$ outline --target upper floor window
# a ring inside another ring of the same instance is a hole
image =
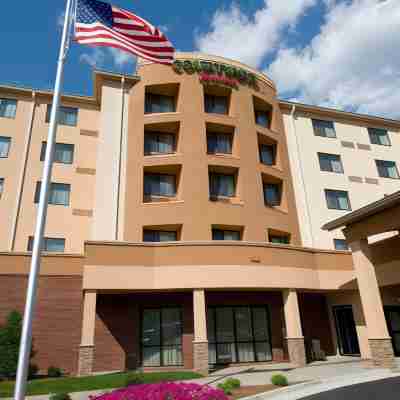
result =
[[[176,175],[160,174],[154,174],[146,173],[144,176],[144,196],[176,197]]]
[[[289,235],[271,235],[273,234],[269,235],[269,242],[275,244],[290,244],[290,240]]]
[[[56,143],[55,145],[54,162],[59,163],[68,164],[72,164],[73,162],[74,150],[74,145],[72,144]],[[47,142],[42,142],[42,145],[40,157],[40,161],[44,161],[45,159],[47,144]]]
[[[239,231],[228,230],[218,229],[212,229],[212,240],[241,240],[241,232]]]
[[[204,95],[205,107],[205,112],[208,113],[224,114],[228,114],[229,105],[228,107],[228,105],[229,101],[227,96],[219,96],[207,94]]]
[[[271,206],[279,206],[281,203],[281,186],[280,184],[272,183],[264,183],[263,187],[264,193],[264,200],[266,205]]]
[[[151,93],[145,93],[145,114],[154,113],[159,113],[174,112],[176,111],[175,100],[175,96],[170,96]]]
[[[65,248],[65,239],[59,238],[53,238],[45,237],[43,238],[42,247],[42,251],[49,252],[64,252]],[[33,236],[29,236],[27,251],[31,252],[33,249],[33,243],[34,239]]]
[[[207,152],[210,154],[222,153],[223,154],[232,154],[232,135],[225,133],[207,132]]]
[[[256,124],[269,129],[271,120],[270,112],[262,110],[255,110],[255,118]]]
[[[335,133],[334,123],[331,121],[312,119],[312,121],[314,132],[315,135],[330,138],[336,138],[336,131]]]
[[[338,173],[342,173],[344,172],[342,163],[340,155],[329,154],[325,153],[318,153],[320,167],[321,171],[325,171]]]
[[[391,144],[389,136],[387,130],[383,129],[373,128],[368,128],[368,132],[370,139],[371,144],[382,145],[387,146],[391,146]]]
[[[4,189],[4,178],[0,178],[0,199],[1,199]]]
[[[227,197],[235,197],[235,176],[228,174],[222,174],[211,172],[209,175],[209,179],[210,189],[209,187],[211,197],[220,197],[218,196]]]
[[[145,132],[144,143],[144,155],[161,154],[171,154],[175,152],[175,135],[170,133],[158,132]]]
[[[351,208],[349,197],[347,191],[336,190],[332,190],[326,189],[325,192],[328,209],[346,210],[350,212]]]
[[[0,158],[6,158],[8,157],[11,143],[11,139],[10,137],[6,137],[0,136]]]
[[[349,247],[346,241],[347,240],[341,239],[334,239],[334,248],[337,250],[345,251],[349,250]]]
[[[70,197],[71,185],[69,184],[55,183],[51,183],[49,195],[49,199],[48,203],[54,205],[58,205],[69,206],[70,202]],[[41,186],[41,182],[37,182],[34,201],[35,203],[39,203]]]
[[[177,241],[177,232],[175,231],[169,231],[153,230],[145,229],[143,232],[143,241],[146,242],[160,242]]]
[[[73,107],[69,107],[61,106],[59,107],[58,116],[58,124],[70,126],[77,126],[78,113],[78,109]],[[49,123],[51,114],[52,107],[51,103],[47,105],[46,119],[46,123]]]
[[[0,117],[9,118],[15,118],[16,114],[17,105],[17,101],[13,99],[8,99],[0,98]]]
[[[260,158],[261,163],[272,166],[273,165],[275,165],[276,161],[276,146],[274,145],[264,144],[260,144],[259,148]]]
[[[392,161],[379,160],[375,160],[378,171],[379,176],[382,177],[386,178],[399,179],[399,174],[397,168],[396,163]]]

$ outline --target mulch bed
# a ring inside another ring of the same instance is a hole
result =
[[[279,388],[279,386],[276,386],[271,384],[267,384],[267,385],[244,386],[237,389],[233,390],[233,394],[228,397],[233,400],[234,400],[261,393],[274,390]]]

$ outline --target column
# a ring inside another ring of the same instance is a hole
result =
[[[293,289],[288,289],[283,291],[284,310],[286,326],[286,337],[290,362],[298,366],[304,366],[306,363],[306,358],[304,338],[302,331],[298,301],[297,291]]]
[[[208,353],[207,327],[205,293],[204,289],[195,289],[193,292],[193,302],[194,324],[193,356],[194,365],[194,369],[202,374],[207,375],[209,366]]]
[[[88,290],[84,292],[83,305],[83,310],[82,331],[80,349],[79,347],[78,375],[81,376],[92,374],[94,359],[94,340],[95,330],[96,308],[97,292],[93,290]]]
[[[374,266],[372,262],[371,251],[367,239],[361,239],[350,244],[352,252],[353,259],[363,311],[367,327],[368,335],[368,340],[370,348],[372,361],[375,366],[389,368],[395,367],[394,353],[391,339],[388,332],[383,306]]]

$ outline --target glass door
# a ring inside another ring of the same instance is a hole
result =
[[[359,355],[360,352],[357,333],[351,304],[350,306],[345,306],[337,306],[333,307],[336,325],[338,339],[339,351],[341,355]]]
[[[392,337],[393,348],[395,356],[398,357],[400,356],[400,307],[396,306],[384,306],[386,319],[390,336]]]

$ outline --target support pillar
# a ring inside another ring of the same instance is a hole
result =
[[[193,356],[194,366],[194,370],[204,375],[208,375],[209,369],[208,349],[207,330],[206,308],[205,295],[205,291],[202,289],[195,289],[193,292],[193,302],[194,324]]]
[[[94,354],[94,342],[95,328],[96,310],[97,292],[93,290],[88,290],[84,292],[83,305],[83,312],[82,329],[81,342],[79,350],[78,375],[81,376],[89,375],[93,372]]]
[[[297,291],[293,289],[283,290],[284,311],[286,326],[286,337],[290,362],[300,367],[306,365],[306,357],[304,337],[302,331],[298,301]]]
[[[394,353],[391,338],[388,331],[381,297],[374,266],[372,262],[371,251],[367,239],[362,239],[350,243],[360,296],[368,333],[368,340],[370,348],[372,361],[374,366],[386,368],[395,368],[395,363]]]

